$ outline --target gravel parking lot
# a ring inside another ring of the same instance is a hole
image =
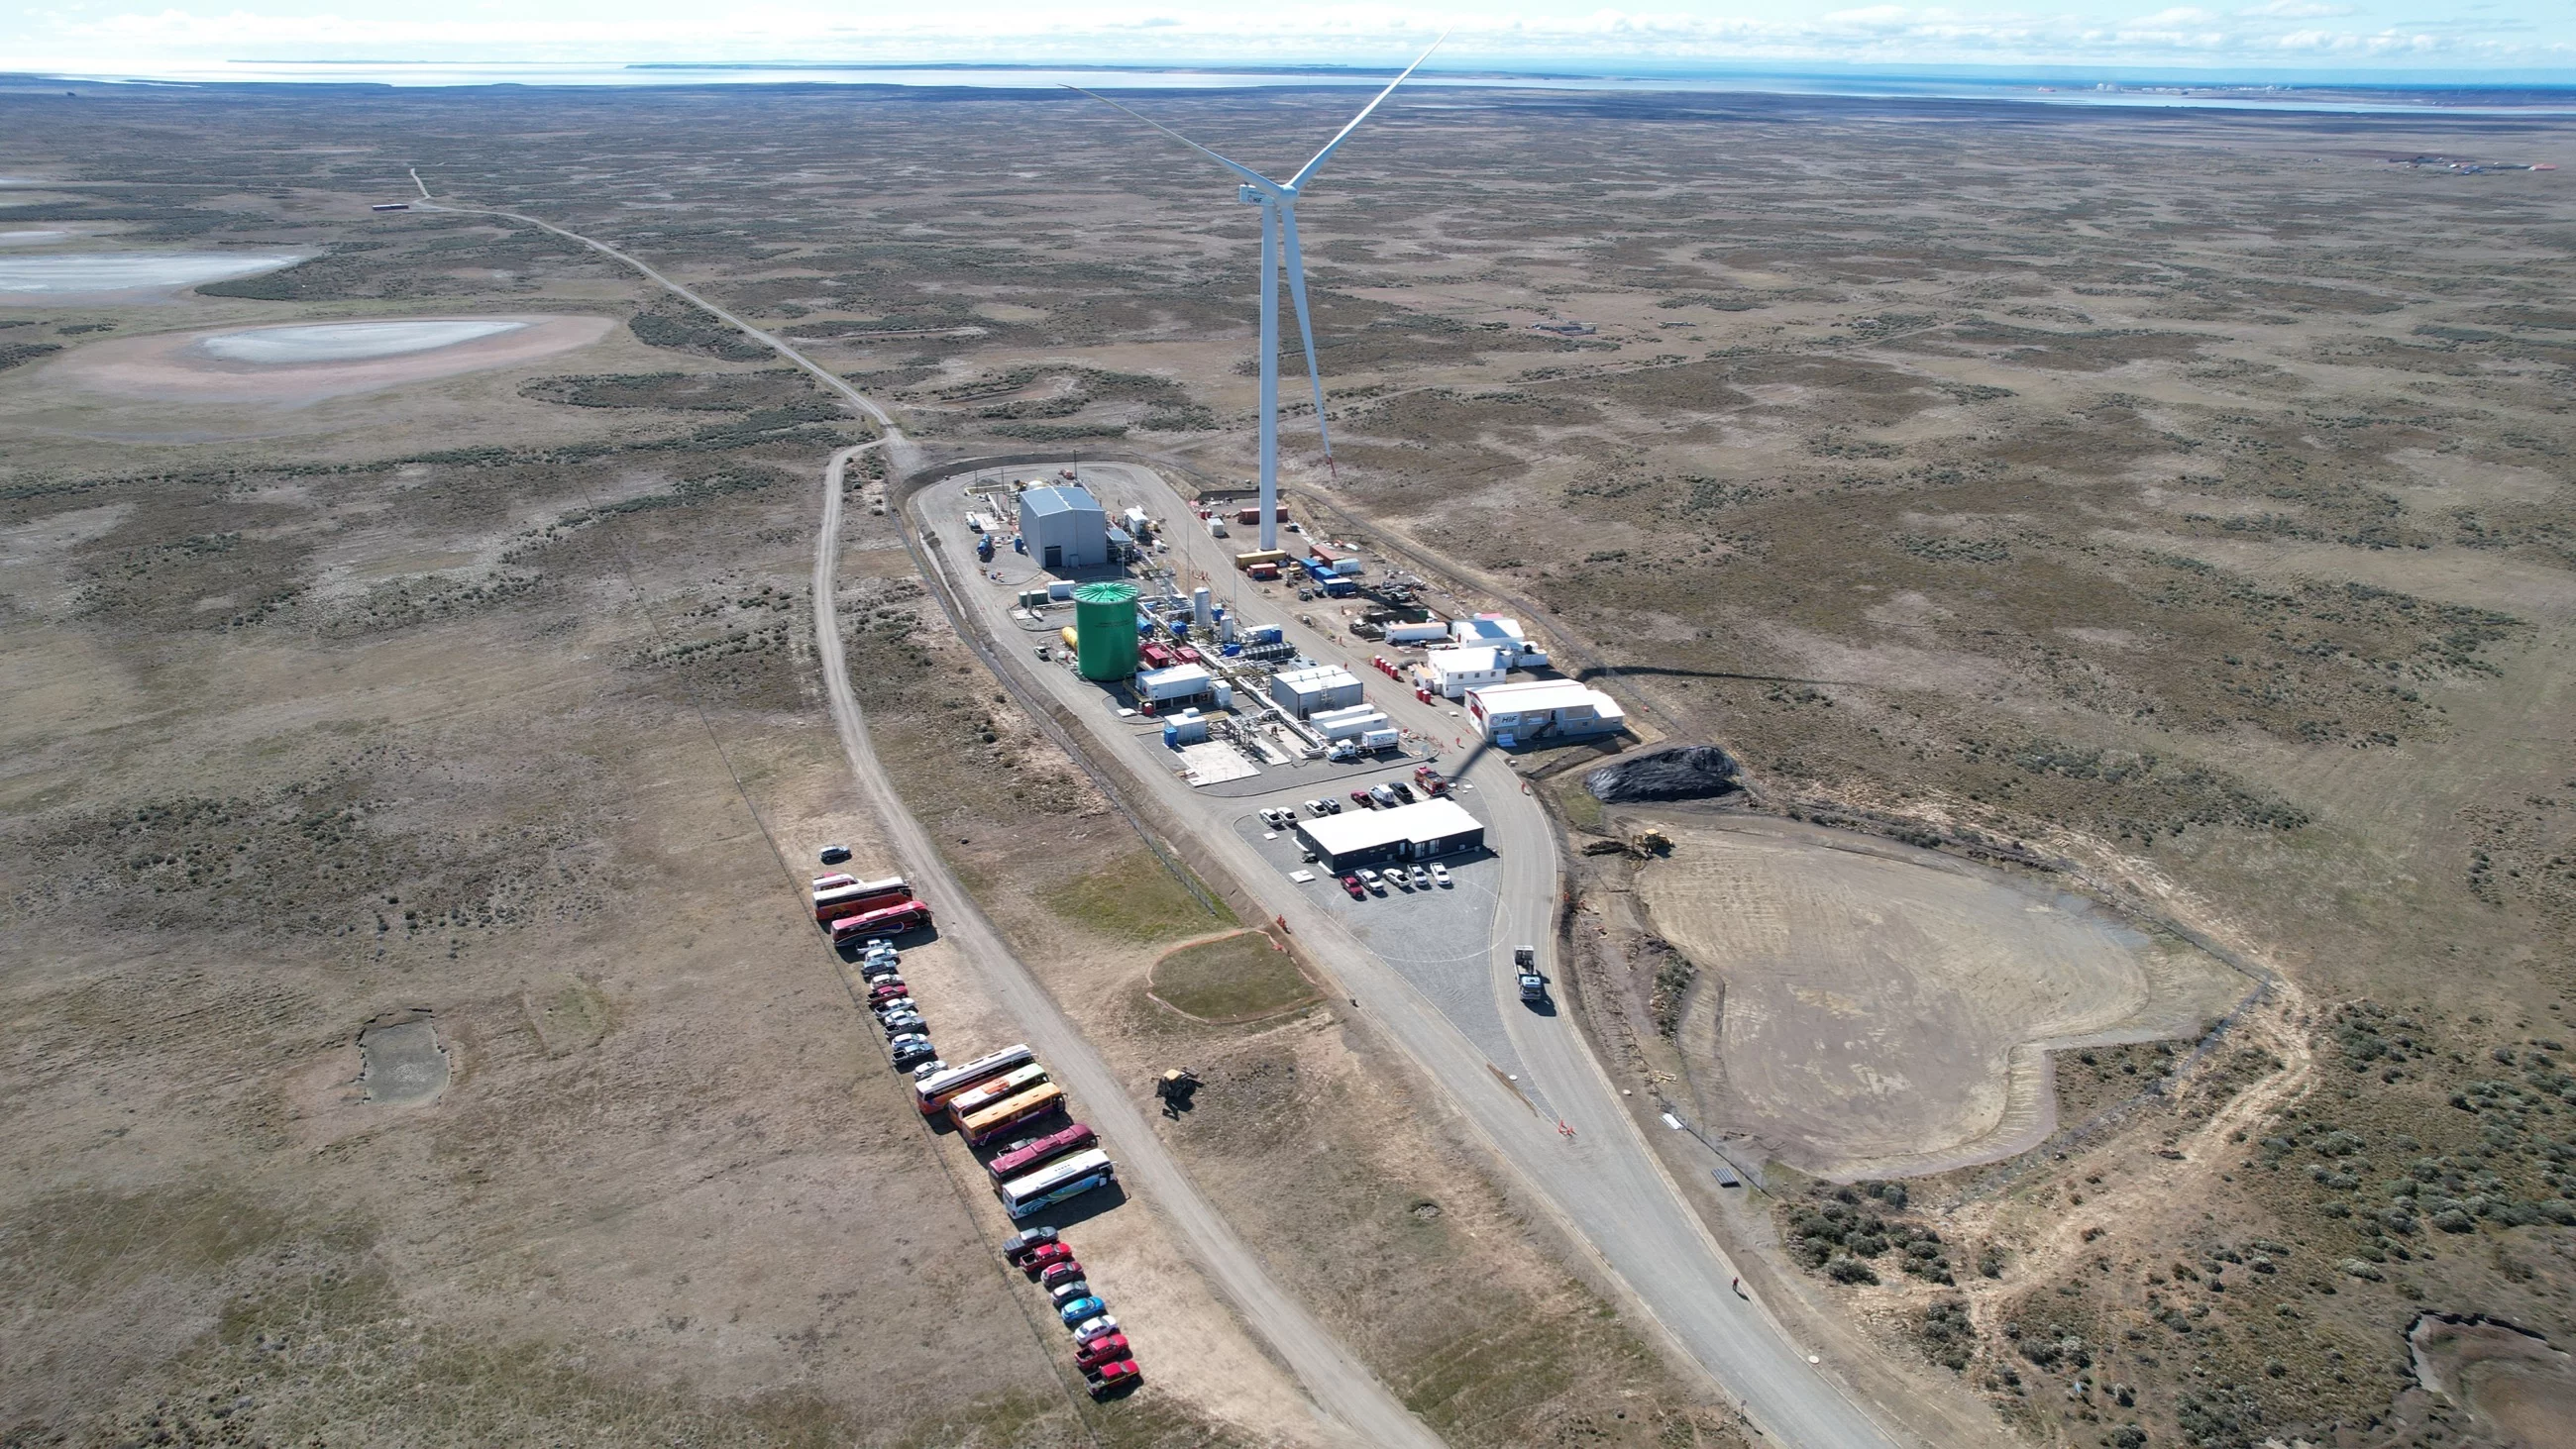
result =
[[[1315,872],[1316,880],[1305,888],[1316,901],[1348,923],[1369,948],[1397,969],[1537,1104],[1537,1096],[1504,1031],[1495,996],[1494,974],[1509,966],[1491,959],[1488,949],[1501,874],[1499,857],[1486,849],[1441,859],[1452,878],[1452,886],[1409,891],[1390,886],[1364,900],[1353,900],[1323,866],[1307,864],[1294,834],[1269,828],[1256,812],[1265,805],[1292,808],[1304,819],[1303,797],[1270,796],[1246,802],[1233,827],[1283,874],[1303,869]],[[1410,771],[1389,771],[1338,782],[1345,811],[1361,808],[1348,801],[1348,790],[1408,776]],[[1471,785],[1458,790],[1453,798],[1481,821],[1491,822]]]

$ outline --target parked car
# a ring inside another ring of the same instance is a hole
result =
[[[1304,803],[1304,807],[1311,816],[1322,817],[1328,813],[1325,802],[1319,799],[1310,799]]]
[[[1450,888],[1453,884],[1451,876],[1444,865],[1434,864],[1429,867],[1429,872],[1434,882],[1441,888]]]
[[[1392,782],[1388,787],[1401,803],[1415,803],[1417,798],[1411,788],[1402,781]]]
[[[1047,1241],[1030,1247],[1018,1261],[1018,1266],[1033,1277],[1050,1264],[1073,1260],[1073,1248],[1060,1241]]]
[[[1390,867],[1383,877],[1387,882],[1396,888],[1409,893],[1414,888],[1408,873],[1403,866]]]
[[[1060,1320],[1070,1328],[1077,1328],[1105,1315],[1107,1306],[1103,1300],[1095,1296],[1083,1296],[1059,1305],[1057,1310]]]
[[[881,1021],[892,1016],[917,1010],[912,999],[907,992],[872,1001],[869,1007]]]
[[[1038,1247],[1060,1241],[1057,1228],[1043,1225],[1022,1230],[1006,1239],[1002,1248],[1003,1257],[1016,1264]]]
[[[910,1034],[921,1034],[926,1040],[926,1020],[916,1012],[906,1012],[884,1019],[882,1024],[891,1039]]]
[[[1073,1328],[1073,1336],[1077,1345],[1086,1345],[1117,1331],[1119,1326],[1115,1317],[1104,1313],[1094,1318],[1077,1323]]]
[[[1366,891],[1358,875],[1347,874],[1340,877],[1340,883],[1347,893],[1355,900],[1365,900]]]
[[[1357,874],[1360,881],[1372,894],[1384,895],[1384,889],[1381,877],[1372,869],[1362,868]]]
[[[908,1067],[910,1074],[915,1080],[920,1080],[947,1068],[945,1061],[935,1058],[917,1062]]]
[[[1104,1399],[1116,1393],[1124,1392],[1141,1382],[1141,1369],[1134,1359],[1109,1361],[1094,1371],[1086,1371],[1087,1390],[1095,1400]]]
[[[1392,808],[1400,803],[1389,786],[1381,784],[1370,788],[1367,792],[1369,799],[1380,808]]]
[[[927,1047],[931,1042],[926,1034],[917,1032],[896,1034],[888,1039],[889,1052],[916,1045]]]
[[[1342,812],[1343,806],[1338,799],[1328,796],[1321,801],[1328,813],[1337,815]]]
[[[1087,1372],[1100,1363],[1115,1361],[1132,1357],[1131,1347],[1125,1334],[1118,1332],[1111,1332],[1077,1347],[1076,1366]]]
[[[900,974],[891,974],[872,981],[869,994],[872,1004],[898,997],[909,996],[909,989]]]
[[[838,864],[851,859],[852,852],[848,846],[835,843],[824,846],[819,853],[820,861],[824,864]]]
[[[926,1040],[907,1043],[891,1051],[895,1069],[913,1073],[916,1079],[929,1073],[944,1069],[946,1064],[937,1057],[935,1050]]]
[[[1352,802],[1366,808],[1375,808],[1375,803],[1370,794],[1366,789],[1350,791],[1349,797]]]
[[[1060,1309],[1066,1305],[1082,1301],[1093,1296],[1089,1284],[1077,1277],[1054,1284],[1048,1288],[1051,1303]]]
[[[1417,889],[1428,890],[1433,887],[1435,878],[1427,867],[1417,864],[1410,870],[1413,883]]]
[[[1080,1279],[1085,1274],[1082,1265],[1077,1261],[1069,1257],[1046,1265],[1037,1275],[1037,1280],[1042,1288],[1051,1289],[1060,1284]]]

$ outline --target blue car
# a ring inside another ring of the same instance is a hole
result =
[[[1107,1304],[1097,1296],[1085,1296],[1064,1304],[1059,1308],[1059,1315],[1063,1323],[1070,1329],[1105,1313]]]

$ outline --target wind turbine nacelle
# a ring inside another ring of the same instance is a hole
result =
[[[1238,186],[1238,198],[1241,203],[1257,205],[1261,204],[1264,198],[1260,189],[1247,183]]]

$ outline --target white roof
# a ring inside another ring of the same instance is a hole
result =
[[[1205,667],[1195,664],[1181,664],[1162,669],[1143,672],[1138,677],[1138,683],[1150,688],[1164,684],[1198,682],[1202,683],[1212,680],[1212,675]]]
[[[1460,637],[1472,636],[1490,639],[1508,639],[1519,641],[1525,638],[1522,628],[1516,620],[1497,616],[1479,616],[1470,620],[1460,620],[1453,631]]]
[[[1399,842],[1436,840],[1483,828],[1481,822],[1451,799],[1438,797],[1392,809],[1350,811],[1343,814],[1299,821],[1298,826],[1325,854],[1336,856]]]
[[[1485,686],[1468,691],[1487,713],[1522,713],[1559,710],[1589,705],[1603,718],[1624,718],[1624,712],[1611,697],[1576,681],[1564,680],[1545,680]]]
[[[1309,687],[1326,688],[1358,683],[1357,678],[1347,669],[1337,665],[1317,665],[1310,668],[1282,671],[1274,676],[1275,681],[1300,689]]]
[[[1489,672],[1501,669],[1499,650],[1492,646],[1472,645],[1451,645],[1431,648],[1425,651],[1425,663],[1436,670],[1450,672]]]
[[[1024,515],[1041,516],[1063,513],[1102,513],[1101,507],[1095,498],[1080,486],[1052,486],[1027,489],[1019,495],[1019,505]]]

